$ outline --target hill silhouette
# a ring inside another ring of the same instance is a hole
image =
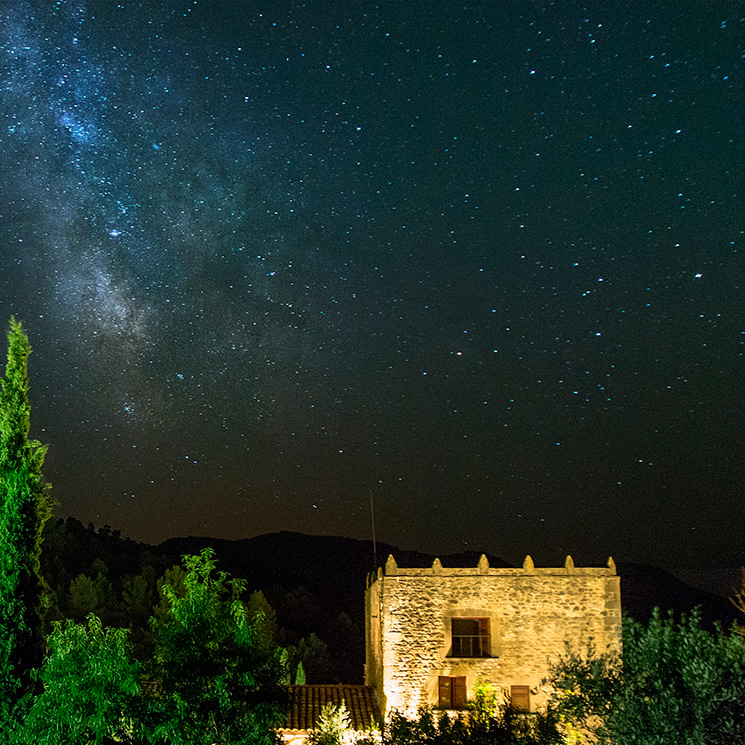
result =
[[[42,555],[42,570],[56,599],[55,617],[83,620],[87,612],[96,612],[106,625],[130,626],[136,644],[148,644],[148,618],[158,600],[156,582],[170,566],[181,563],[183,555],[196,554],[206,547],[214,549],[218,569],[245,580],[248,592],[261,590],[276,614],[277,641],[283,646],[296,648],[304,663],[309,682],[330,683],[362,683],[364,660],[364,594],[367,574],[383,564],[390,553],[401,567],[430,567],[435,555],[404,549],[388,544],[334,536],[321,536],[285,531],[237,540],[196,537],[172,538],[156,546],[126,540],[108,526],[96,530],[92,523],[86,527],[73,517],[46,525]],[[627,616],[646,623],[654,607],[680,614],[700,605],[704,624],[710,628],[717,621],[727,629],[742,616],[724,597],[692,587],[666,570],[639,564],[619,563],[617,567],[621,580],[622,607]],[[444,567],[476,567],[481,552],[471,551],[439,557]],[[97,592],[91,597],[72,590],[82,574],[90,580]],[[132,581],[138,575],[145,590],[134,607],[132,597]],[[487,554],[491,567],[511,566],[499,557]]]
[[[168,539],[154,549],[177,560],[182,554],[195,553],[207,545],[214,549],[222,570],[246,579],[250,588],[265,589],[277,586],[290,587],[298,585],[305,587],[331,608],[344,611],[361,621],[364,608],[364,591],[366,574],[375,568],[375,554],[379,566],[383,565],[388,555],[392,553],[400,566],[429,567],[436,557],[431,554],[402,549],[386,543],[378,543],[374,554],[371,541],[331,536],[317,536],[287,531],[233,541],[198,537]],[[724,597],[692,587],[666,570],[642,564],[620,563],[616,569],[621,578],[621,595],[623,611],[636,620],[646,623],[655,605],[665,612],[690,612],[696,605],[701,607],[704,622],[708,625],[718,622],[727,628],[742,616]],[[477,565],[482,552],[468,551],[439,557],[444,567],[468,567]],[[499,557],[486,553],[491,567],[513,566]]]

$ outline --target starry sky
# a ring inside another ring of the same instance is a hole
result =
[[[573,555],[578,565],[614,558],[667,566],[745,564],[744,432],[745,4],[732,2],[610,3],[528,2],[168,0],[17,0],[0,5],[0,319],[20,318],[31,340],[32,435],[50,445],[45,468],[62,516],[70,515],[151,543],[182,534],[237,538],[281,530],[370,538],[373,499],[377,540],[435,553],[482,549],[519,563],[527,552],[543,566]]]

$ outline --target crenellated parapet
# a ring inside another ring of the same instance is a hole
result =
[[[384,566],[368,575],[367,586],[377,579],[384,576],[413,577],[435,576],[452,577],[487,576],[515,577],[528,575],[533,576],[563,576],[570,575],[580,577],[608,577],[617,575],[615,561],[610,556],[605,567],[577,567],[571,555],[567,555],[563,567],[536,567],[531,556],[527,555],[521,567],[490,567],[487,558],[483,553],[475,567],[444,567],[439,558],[435,558],[430,567],[421,568],[399,567],[393,555],[389,554]]]

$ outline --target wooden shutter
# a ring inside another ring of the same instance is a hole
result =
[[[513,685],[511,688],[511,705],[513,710],[519,712],[530,712],[530,688],[526,685]]]
[[[438,697],[438,704],[440,708],[447,709],[458,709],[465,708],[467,701],[466,676],[460,676],[453,677],[443,676],[439,676],[438,683],[439,694]]]
[[[481,649],[480,647],[481,656],[486,657],[491,657],[491,647],[489,623],[489,618],[478,618],[478,631],[480,639]]]
[[[440,708],[447,709],[452,708],[452,692],[451,677],[439,676],[439,689],[438,704]]]
[[[461,708],[465,708],[467,699],[466,684],[466,676],[458,676],[452,678],[453,684],[452,688],[453,692],[452,698],[453,702],[453,708],[459,709]]]

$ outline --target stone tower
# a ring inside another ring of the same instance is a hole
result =
[[[366,592],[366,660],[365,683],[374,688],[383,715],[394,708],[407,715],[413,715],[422,704],[448,709],[463,708],[477,678],[485,679],[511,695],[514,708],[529,711],[543,702],[538,687],[548,672],[550,662],[566,652],[566,644],[576,651],[584,651],[590,639],[598,652],[621,652],[620,581],[611,558],[606,567],[576,568],[570,556],[561,568],[537,568],[529,555],[521,568],[491,568],[483,555],[475,568],[445,568],[437,558],[431,568],[400,568],[390,555],[384,568],[368,576]]]

